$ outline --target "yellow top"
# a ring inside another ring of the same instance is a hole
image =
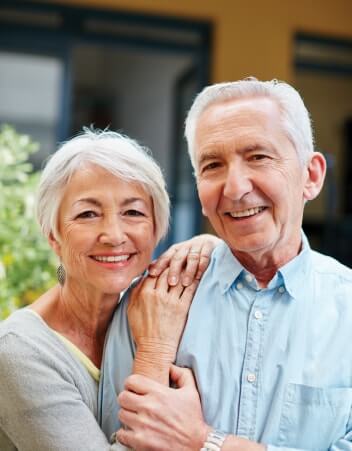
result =
[[[83,365],[96,382],[99,382],[100,376],[100,370],[94,364],[80,349],[64,336],[48,326],[55,334],[64,344],[68,349]],[[30,308],[28,310],[43,320],[43,319],[37,312]]]

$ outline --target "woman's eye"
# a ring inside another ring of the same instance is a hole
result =
[[[138,210],[137,210],[132,209],[128,210],[124,213],[128,216],[134,216],[132,217],[139,216],[145,216],[144,213]]]
[[[250,160],[254,161],[258,161],[268,158],[268,156],[264,154],[255,154],[250,157]]]
[[[89,211],[85,211],[79,214],[78,214],[76,218],[93,218],[97,216],[97,213],[91,210],[87,210]]]

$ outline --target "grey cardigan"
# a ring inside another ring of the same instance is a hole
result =
[[[42,319],[34,315],[25,308],[14,313],[6,320],[0,323],[0,451],[90,451],[114,451],[120,449],[119,444],[110,445],[96,420],[97,412],[97,384],[85,368],[69,351]]]

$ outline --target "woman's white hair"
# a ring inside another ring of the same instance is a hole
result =
[[[233,82],[227,82],[211,85],[203,89],[197,96],[188,113],[185,124],[185,135],[187,140],[189,153],[193,167],[197,174],[197,164],[195,156],[195,137],[197,124],[202,114],[210,105],[227,101],[248,98],[267,97],[275,101],[280,110],[283,130],[295,148],[300,162],[303,166],[307,161],[314,149],[313,135],[311,121],[309,114],[300,95],[293,87],[286,83],[278,80],[264,81],[260,81],[253,77],[249,77],[245,79]]]
[[[157,242],[165,236],[168,228],[170,211],[168,194],[166,190],[165,181],[160,168],[151,156],[149,151],[130,138],[116,132],[96,130],[84,128],[83,133],[64,143],[49,159],[41,175],[37,197],[37,218],[43,233],[47,238],[51,232],[59,240],[58,226],[58,212],[67,183],[75,172],[87,164],[95,164],[121,179],[141,185],[147,193],[151,196],[153,203],[156,238]]]

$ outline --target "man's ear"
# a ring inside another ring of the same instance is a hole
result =
[[[306,169],[307,175],[306,181],[304,187],[304,197],[305,201],[312,200],[317,197],[321,190],[324,182],[326,171],[326,161],[324,156],[319,152],[314,152],[310,159],[310,160]]]
[[[59,242],[55,237],[52,231],[51,231],[48,238],[48,242],[50,246],[54,251],[58,257],[61,257],[61,246]]]

